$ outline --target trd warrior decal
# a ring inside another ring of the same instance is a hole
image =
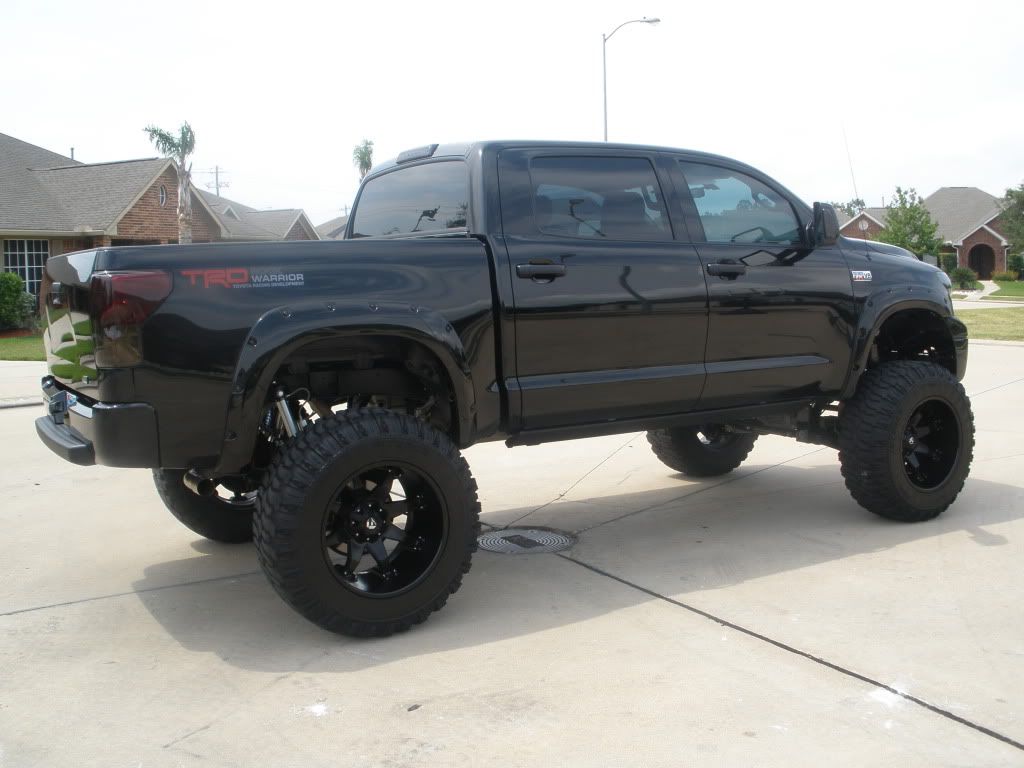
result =
[[[245,268],[226,268],[222,269],[190,269],[181,271],[182,276],[189,278],[190,286],[236,288],[300,287],[304,285],[304,274],[300,273],[269,270],[256,271]]]

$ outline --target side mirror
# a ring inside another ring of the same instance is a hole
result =
[[[832,205],[826,203],[814,202],[813,207],[813,217],[814,241],[816,245],[832,245],[836,243],[839,233],[838,217]]]

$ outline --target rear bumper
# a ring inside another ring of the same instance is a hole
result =
[[[111,404],[96,402],[89,404],[79,401],[76,394],[60,387],[54,379],[48,376],[42,380],[43,394],[48,406],[48,415],[36,419],[37,434],[48,448],[63,459],[79,465],[97,464],[115,467],[159,467],[159,447],[156,415],[153,407],[145,403],[125,403]]]

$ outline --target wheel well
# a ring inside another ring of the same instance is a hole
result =
[[[957,376],[955,347],[952,336],[943,319],[937,314],[926,309],[905,309],[897,312],[886,319],[876,334],[871,348],[867,367],[872,367],[881,363],[896,360],[926,360],[941,365]]]
[[[345,404],[349,406],[380,405],[418,415],[457,441],[458,422],[453,385],[445,366],[435,353],[422,344],[408,339],[368,335],[336,339],[323,339],[311,342],[292,351],[277,371],[275,380],[289,392],[308,391],[309,400],[331,407]]]

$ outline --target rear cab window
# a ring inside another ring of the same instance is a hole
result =
[[[448,233],[466,231],[469,200],[469,174],[467,164],[461,160],[446,160],[399,168],[371,179],[364,185],[355,208],[351,238]]]

